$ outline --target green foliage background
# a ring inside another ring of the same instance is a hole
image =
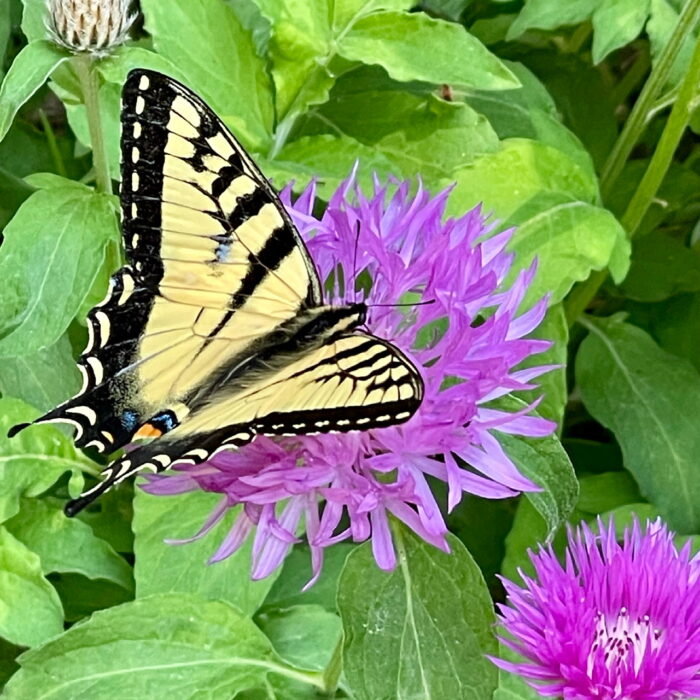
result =
[[[699,0],[284,0],[143,0],[134,38],[96,63],[104,144],[92,144],[80,61],[46,39],[43,0],[0,1],[0,140],[0,658],[0,676],[7,699],[64,698],[451,698],[512,700],[535,696],[519,679],[498,673],[483,655],[497,652],[493,602],[504,599],[496,574],[517,578],[518,566],[528,570],[527,549],[548,538],[560,546],[563,525],[614,513],[621,528],[633,515],[664,518],[683,536],[700,534],[700,483],[696,477],[700,450],[700,242],[700,151],[695,133],[700,54],[695,48]],[[78,389],[74,358],[86,343],[85,314],[102,296],[121,256],[117,198],[103,185],[118,177],[119,92],[126,75],[134,66],[159,69],[189,84],[223,117],[278,187],[293,179],[298,189],[317,176],[322,197],[331,193],[359,159],[361,180],[420,177],[432,192],[455,183],[448,210],[457,215],[481,202],[503,227],[519,226],[511,245],[519,270],[539,258],[539,272],[527,302],[550,293],[551,306],[538,336],[555,341],[547,360],[562,366],[545,377],[541,413],[559,422],[558,435],[540,441],[504,436],[504,449],[545,491],[520,500],[490,501],[469,496],[448,518],[453,553],[446,556],[398,526],[393,530],[401,564],[390,575],[377,570],[368,544],[335,546],[329,553],[321,581],[307,592],[308,554],[300,545],[277,574],[258,582],[249,581],[250,547],[211,567],[204,564],[230,523],[230,517],[203,540],[176,549],[162,541],[194,534],[217,499],[205,493],[156,498],[124,485],[76,520],[63,517],[62,504],[100,471],[59,429],[45,425],[6,440],[7,427],[45,411]]]

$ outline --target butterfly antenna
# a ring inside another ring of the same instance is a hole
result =
[[[424,300],[417,302],[395,303],[379,303],[367,304],[367,308],[380,307],[392,307],[396,308],[401,307],[413,307],[432,304],[435,303],[435,299],[431,299],[429,300]]]

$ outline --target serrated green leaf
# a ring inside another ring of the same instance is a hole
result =
[[[592,52],[594,64],[600,63],[611,52],[633,41],[642,31],[649,14],[651,0],[600,0],[600,4],[593,13],[592,20],[594,32]]]
[[[345,632],[344,671],[353,696],[360,700],[405,697],[444,699],[490,700],[496,685],[497,670],[483,655],[496,652],[492,631],[494,619],[492,603],[480,571],[460,541],[452,536],[448,536],[452,554],[447,554],[426,543],[400,525],[393,529],[400,562],[393,573],[382,572],[375,563],[369,543],[359,546],[348,558],[339,583],[338,604]]]
[[[63,335],[55,344],[34,353],[5,358],[0,363],[0,391],[3,396],[20,399],[43,411],[47,411],[76,392],[80,386],[80,376],[72,354],[72,349],[67,335]]]
[[[128,590],[133,590],[133,578],[131,568],[106,542],[95,536],[90,526],[74,518],[67,518],[63,512],[63,503],[52,500],[24,499],[19,513],[6,522],[5,526],[10,533],[40,557],[43,574],[55,572],[66,573],[77,573],[91,579],[102,579],[113,582]]]
[[[379,12],[357,21],[338,43],[338,54],[349,60],[381,65],[391,77],[399,81],[419,80],[439,84],[448,84],[488,90],[505,90],[519,87],[520,83],[513,73],[493,54],[459,24],[429,17],[423,13]]]
[[[30,648],[63,631],[63,612],[58,595],[51,585],[42,574],[39,557],[10,534],[4,527],[0,527],[0,636],[13,644]]]
[[[626,468],[633,474],[643,495],[660,510],[671,526],[682,533],[696,533],[700,528],[700,484],[695,477],[697,456],[700,452],[700,432],[697,428],[697,417],[700,413],[700,375],[689,363],[660,349],[652,339],[642,330],[615,317],[587,323],[590,332],[579,349],[576,364],[576,377],[584,403],[592,415],[614,433],[622,448]]]
[[[204,0],[194,3],[189,0],[172,0],[166,4],[156,0],[143,0],[141,4],[147,30],[152,36],[155,49],[178,68],[187,79],[188,84],[231,126],[236,134],[247,147],[254,151],[266,150],[270,141],[273,119],[272,94],[264,61],[256,54],[251,36],[242,26],[235,13],[221,0]],[[182,27],[188,27],[187,40],[183,41]]]
[[[175,496],[152,496],[137,488],[134,500],[134,548],[136,563],[134,571],[137,597],[142,598],[152,594],[169,592],[196,593],[205,598],[226,600],[250,616],[260,606],[276,578],[275,573],[260,581],[251,581],[251,543],[249,542],[233,555],[220,562],[211,565],[207,563],[226,534],[237,511],[231,513],[201,540],[177,546],[163,542],[167,539],[187,538],[197,533],[220,500],[221,495],[197,491]]]
[[[40,648],[23,654],[19,659],[21,669],[6,686],[5,696],[8,700],[52,698],[56,700],[74,700],[80,696],[94,699],[166,697],[181,700],[209,695],[230,698],[247,689],[265,688],[267,675],[271,673],[296,674],[278,659],[269,642],[253,623],[229,604],[186,594],[163,594],[131,602],[96,613],[84,624],[78,625]]]
[[[111,199],[106,195],[94,194],[75,187],[36,191],[20,208],[5,230],[5,237],[0,258],[0,277],[3,281],[3,296],[0,302],[0,357],[13,357],[35,352],[56,343],[67,328],[87,294],[102,264],[107,243],[119,237],[119,230]]]
[[[0,141],[4,138],[7,133],[18,110],[46,81],[56,68],[70,56],[68,52],[45,40],[36,40],[25,46],[12,63],[0,87]]]
[[[16,424],[31,421],[39,415],[37,410],[17,399],[1,398],[0,403],[0,434],[3,438],[0,442],[0,522],[5,522],[19,511],[20,497],[34,497],[44,492],[66,473],[70,472],[80,480],[81,469],[94,469],[94,465],[73,447],[72,441],[51,425],[31,426],[12,438],[5,438],[9,429]],[[78,492],[82,483],[77,482],[74,486]]]

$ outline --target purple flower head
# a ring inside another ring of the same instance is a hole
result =
[[[536,578],[523,577],[524,589],[506,580],[508,604],[500,607],[501,623],[508,636],[500,641],[526,659],[518,663],[493,658],[497,666],[521,676],[543,696],[556,696],[571,700],[598,698],[605,700],[662,700],[700,696],[700,560],[691,558],[689,544],[678,550],[666,525],[659,520],[647,524],[643,533],[638,521],[625,530],[622,545],[616,539],[613,520],[606,526],[599,520],[597,532],[584,525],[570,532],[563,566],[550,547],[531,555]]]
[[[448,189],[433,197],[419,183],[413,195],[407,182],[385,187],[376,182],[372,196],[363,195],[353,173],[332,196],[320,220],[314,215],[315,189],[313,183],[292,203],[289,188],[281,196],[304,239],[326,285],[328,302],[341,303],[363,299],[369,306],[367,326],[375,334],[390,341],[411,358],[423,375],[426,393],[418,411],[406,424],[362,432],[273,439],[262,437],[236,452],[221,453],[203,465],[185,467],[153,479],[145,488],[151,493],[170,494],[199,488],[223,494],[220,504],[197,536],[205,534],[232,505],[244,506],[212,560],[217,561],[230,555],[254,532],[252,576],[260,579],[278,568],[303,529],[311,550],[314,579],[320,574],[324,548],[343,540],[363,541],[371,537],[375,559],[381,568],[391,570],[397,563],[387,516],[391,513],[431,544],[447,551],[445,522],[427,482],[430,476],[448,483],[448,509],[456,507],[465,492],[498,499],[539,488],[519,472],[494,435],[497,431],[530,436],[547,436],[555,426],[532,413],[535,403],[516,413],[486,407],[488,403],[511,392],[535,388],[532,381],[552,366],[515,369],[526,358],[549,348],[549,342],[524,338],[540,323],[546,310],[546,298],[522,314],[518,310],[535,272],[534,265],[506,284],[514,256],[504,251],[513,231],[493,235],[478,207],[457,219],[444,219]],[[422,300],[430,303],[405,306]]]

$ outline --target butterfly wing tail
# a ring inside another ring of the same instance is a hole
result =
[[[74,516],[113,487],[137,473],[143,471],[158,473],[176,465],[198,464],[207,460],[220,448],[235,449],[251,441],[255,435],[251,432],[240,429],[231,434],[231,430],[213,432],[209,434],[201,434],[177,440],[158,439],[131,452],[111,464],[104,470],[105,478],[99,483],[66,504],[64,511],[69,518]]]

